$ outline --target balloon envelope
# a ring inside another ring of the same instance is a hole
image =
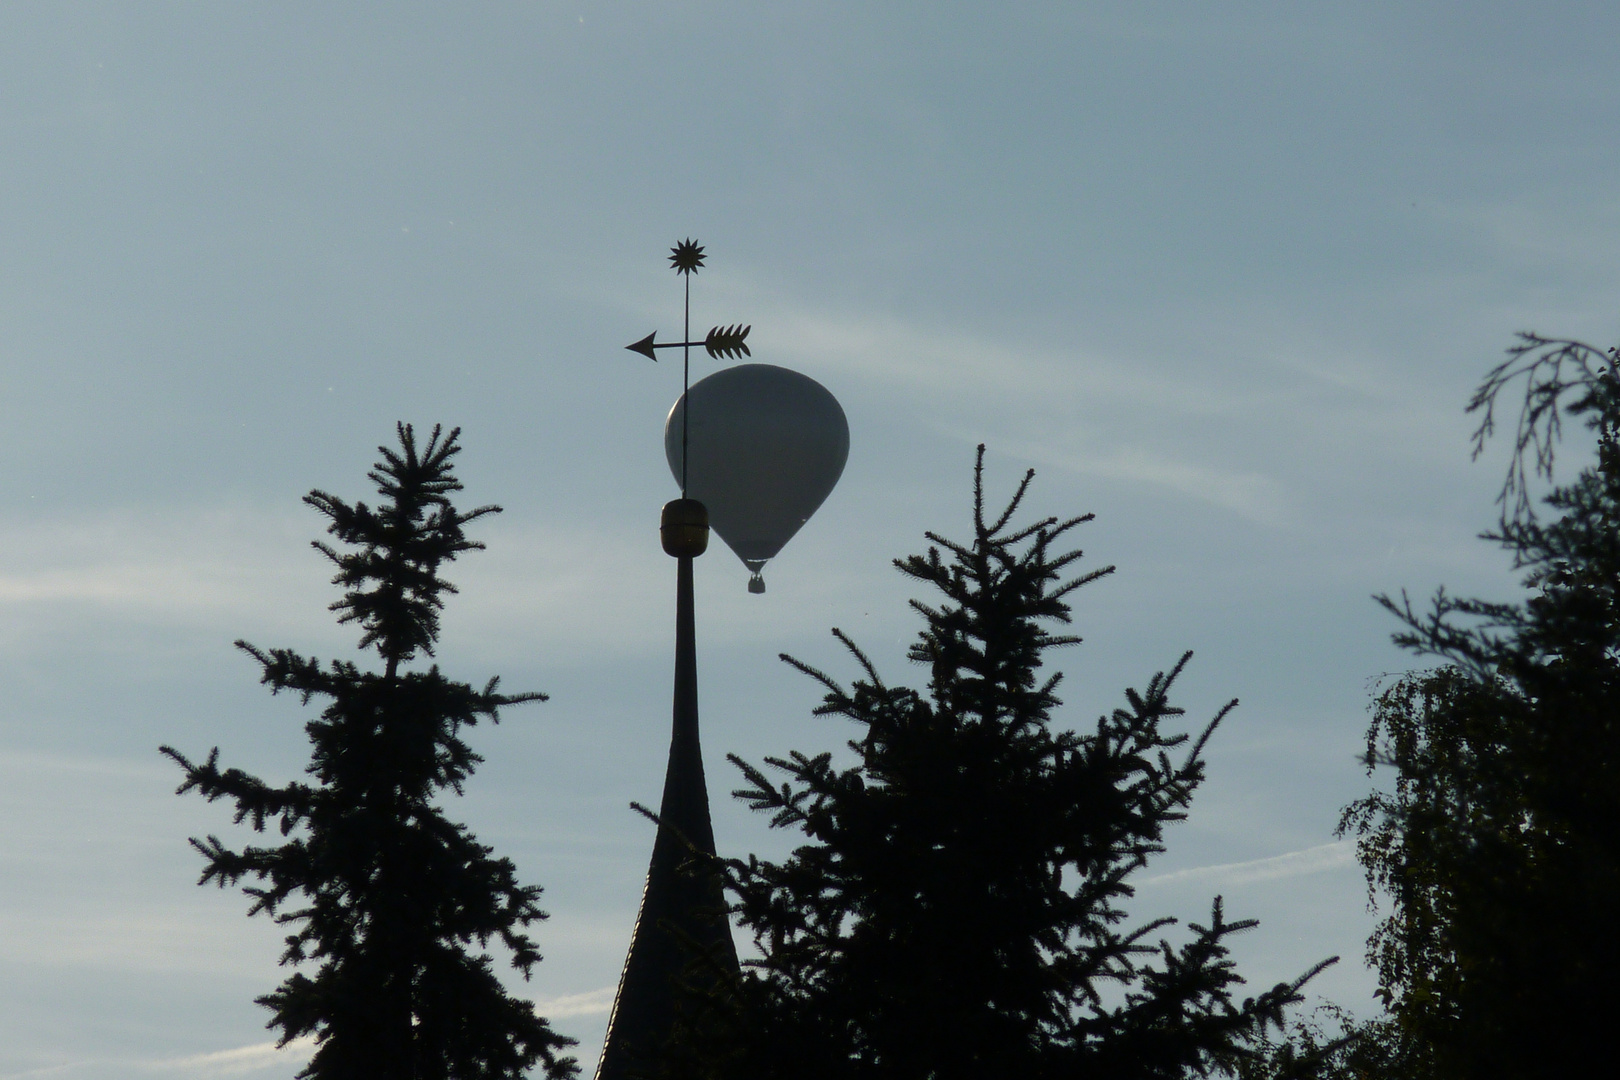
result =
[[[712,528],[754,573],[750,591],[764,591],[759,571],[806,522],[836,485],[848,457],[849,437],[846,416],[836,399],[821,384],[798,372],[767,364],[744,364],[724,369],[693,384],[670,411],[665,430],[666,457],[678,484],[682,475],[682,435],[688,399],[691,403],[690,425],[687,431],[687,496],[707,505]]]

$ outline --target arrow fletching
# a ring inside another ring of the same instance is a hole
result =
[[[736,358],[740,356],[751,356],[751,351],[745,341],[751,329],[751,325],[745,326],[739,325],[725,327],[715,326],[708,334],[703,345],[712,358]],[[651,338],[648,337],[649,353]]]

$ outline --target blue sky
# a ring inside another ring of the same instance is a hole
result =
[[[840,487],[770,569],[763,598],[723,548],[698,562],[701,696],[718,840],[731,853],[780,851],[783,842],[731,801],[723,757],[838,746],[846,732],[808,715],[817,695],[776,653],[849,674],[827,629],[844,627],[898,680],[915,623],[889,560],[966,526],[973,445],[987,442],[993,491],[1036,467],[1032,512],[1099,515],[1080,535],[1090,564],[1120,569],[1078,595],[1062,722],[1083,725],[1191,647],[1181,698],[1191,721],[1243,699],[1210,750],[1210,781],[1141,885],[1139,915],[1200,918],[1214,893],[1262,925],[1241,940],[1239,968],[1261,986],[1343,953],[1315,989],[1358,1012],[1374,1008],[1360,952],[1371,923],[1358,870],[1331,834],[1340,807],[1367,787],[1356,759],[1372,678],[1408,667],[1370,595],[1402,588],[1510,594],[1507,560],[1473,536],[1491,522],[1504,447],[1469,463],[1466,396],[1520,328],[1612,342],[1620,238],[1618,14],[1607,4],[748,5],[704,3],[254,4],[10,4],[0,15],[0,793],[0,1077],[290,1077],[299,1053],[271,1054],[255,997],[278,982],[276,928],[245,919],[239,895],[199,889],[187,835],[229,831],[226,810],[175,797],[161,742],[287,780],[303,766],[302,710],[265,694],[232,639],[345,656],[303,492],[317,486],[351,498],[396,420],[462,426],[468,501],[507,507],[479,533],[490,549],[457,565],[440,660],[451,675],[552,694],[474,738],[489,762],[452,810],[548,891],[533,994],[594,1064],[652,839],[627,802],[656,800],[667,739],[674,569],[654,540],[658,507],[674,494],[660,440],[679,374],[621,349],[650,331],[677,332],[681,295],[664,253],[688,234],[708,245],[711,265],[693,283],[693,325],[752,322],[755,359],[801,369],[838,395],[850,419],[852,454]]]

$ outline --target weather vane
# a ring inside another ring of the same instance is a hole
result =
[[[656,343],[656,331],[625,347],[657,362],[655,350],[679,347],[683,349],[683,402],[690,390],[690,347],[702,345],[712,359],[752,356],[746,340],[752,325],[714,326],[702,342],[690,340],[690,277],[704,266],[704,247],[688,237],[671,249],[670,261],[674,270],[684,279],[685,293],[683,334],[680,342]],[[689,417],[683,416],[681,493],[683,498],[687,495],[686,456]]]

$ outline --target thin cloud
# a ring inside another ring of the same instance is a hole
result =
[[[1,958],[8,963],[104,971],[219,975],[225,971],[247,977],[273,967],[279,942],[273,926],[253,926],[244,932],[239,911],[208,903],[209,895],[181,904],[141,903],[109,915],[97,896],[52,910],[0,910]],[[102,881],[89,883],[99,891],[110,891]]]
[[[45,521],[7,527],[0,536],[8,557],[0,577],[0,608],[25,617],[35,627],[42,612],[57,614],[87,607],[128,613],[165,623],[212,622],[221,615],[283,606],[290,593],[309,592],[313,598],[324,582],[318,559],[307,547],[308,523],[293,516],[253,507],[234,506],[175,511],[121,512],[77,519]]]
[[[955,329],[948,331],[926,330],[890,316],[856,317],[813,313],[784,305],[765,314],[771,319],[770,338],[782,342],[774,348],[863,379],[898,386],[927,397],[952,397],[982,405],[987,398],[1003,402],[1024,414],[1045,402],[1056,406],[1055,411],[1070,415],[1090,401],[1096,410],[1118,411],[1129,402],[1181,414],[1211,415],[1242,407],[1249,398],[1225,385],[1197,385],[1136,364],[1127,364],[1082,350],[1055,351],[1033,344],[1009,345]],[[1053,392],[1053,388],[1078,383],[1085,385],[1085,398]]]
[[[1120,429],[1114,418],[1134,404],[1162,417],[1189,418],[1248,415],[1258,407],[1259,397],[1279,392],[1244,384],[1227,373],[1220,380],[1200,380],[1152,366],[1105,357],[1086,350],[1056,351],[1040,346],[990,341],[965,332],[926,330],[888,316],[866,318],[812,313],[759,296],[752,301],[766,307],[773,339],[782,339],[781,351],[863,382],[880,384],[888,395],[897,387],[929,405],[941,433],[991,442],[1026,457],[1082,474],[1149,484],[1225,508],[1257,523],[1277,527],[1290,519],[1280,483],[1255,469],[1231,469],[1162,438],[1147,439]],[[1090,436],[1077,446],[1076,430]],[[1030,440],[1031,429],[1042,431],[1040,440]]]
[[[606,1014],[611,1009],[616,990],[615,986],[607,986],[592,991],[535,1000],[536,1009],[543,1016],[553,1019]]]
[[[1127,448],[1096,453],[1067,452],[1044,443],[1005,443],[1005,449],[1028,459],[1081,475],[1150,484],[1226,509],[1254,523],[1280,528],[1292,520],[1280,483],[1261,473],[1222,469],[1205,463],[1190,462],[1142,448]]]
[[[169,1077],[175,1080],[206,1080],[247,1075],[267,1069],[303,1065],[313,1053],[316,1044],[313,1035],[292,1040],[285,1046],[268,1041],[230,1049],[190,1055],[143,1059],[117,1059],[101,1058],[61,1063],[2,1075],[0,1080],[73,1080],[93,1076],[130,1076]]]
[[[197,1078],[234,1076],[258,1070],[272,1065],[301,1064],[314,1053],[315,1037],[303,1036],[281,1047],[273,1040],[232,1049],[151,1061],[142,1066],[147,1072]]]
[[[1553,265],[1578,268],[1586,277],[1590,294],[1608,295],[1614,280],[1614,254],[1620,239],[1620,201],[1606,194],[1586,202],[1584,213],[1573,219],[1561,208],[1520,201],[1472,200],[1435,203],[1432,212],[1436,218],[1464,227],[1472,237],[1484,238],[1504,260],[1522,265]],[[1591,306],[1565,300],[1572,312],[1589,315]],[[1602,321],[1613,323],[1606,315]]]
[[[1342,840],[1275,856],[1247,861],[1190,868],[1153,876],[1139,880],[1137,885],[1150,886],[1214,879],[1224,885],[1236,885],[1287,878],[1330,871],[1351,864],[1354,860],[1354,843],[1349,840]]]
[[[89,519],[42,522],[0,530],[0,548],[9,554],[0,576],[0,651],[35,649],[42,637],[95,634],[111,622],[217,633],[225,643],[240,635],[256,641],[283,637],[325,653],[351,646],[353,634],[337,626],[327,609],[334,596],[328,566],[307,546],[313,530],[307,516],[239,506],[105,515]],[[647,599],[672,592],[671,567],[650,534],[579,523],[563,526],[502,520],[479,534],[488,549],[455,565],[450,576],[460,590],[444,614],[446,646],[499,661],[537,653],[556,659],[596,656],[604,649],[638,651],[663,645],[669,629],[661,620],[648,620]],[[777,589],[775,606],[761,605],[742,588],[747,574],[720,542],[699,575],[719,574],[737,583],[718,592],[708,607],[714,620],[710,641],[745,640],[763,625],[779,625],[789,590]],[[838,563],[819,570],[814,600],[866,591],[873,573],[887,574],[886,564]],[[801,551],[816,538],[802,535],[796,545]]]

